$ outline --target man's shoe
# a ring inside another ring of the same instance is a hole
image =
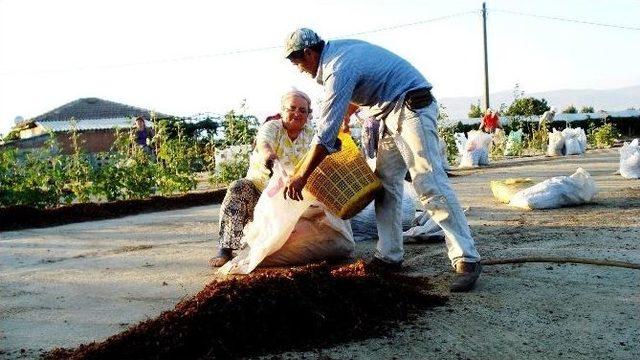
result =
[[[376,257],[374,257],[370,262],[366,264],[366,269],[375,272],[381,273],[398,272],[402,271],[402,262],[393,263],[385,261]]]
[[[233,258],[232,249],[228,248],[221,248],[218,253],[216,257],[211,258],[209,261],[209,265],[212,267],[220,267],[227,263],[227,262]]]
[[[481,262],[465,262],[461,261],[456,264],[456,274],[450,286],[450,292],[464,292],[468,291],[472,289],[482,270]]]

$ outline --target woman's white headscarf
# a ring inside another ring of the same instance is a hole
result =
[[[281,98],[281,106],[284,106],[285,102],[288,98],[296,96],[304,99],[307,101],[309,109],[311,109],[311,101],[308,95],[305,93],[294,88],[291,89],[291,90],[284,94]]]

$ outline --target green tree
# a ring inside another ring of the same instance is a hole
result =
[[[569,114],[576,114],[577,112],[577,110],[575,106],[573,105],[571,105],[562,110],[562,113]]]
[[[471,118],[479,118],[483,116],[483,112],[480,105],[480,103],[478,100],[477,104],[472,104],[470,105],[470,109],[468,113],[468,117]]]
[[[546,111],[550,109],[545,98],[539,99],[532,97],[525,97],[523,98],[516,98],[513,102],[507,109],[505,113],[506,116],[523,116],[542,115]]]
[[[580,111],[582,113],[594,113],[594,108],[591,106],[583,106]]]

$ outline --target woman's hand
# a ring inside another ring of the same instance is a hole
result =
[[[272,168],[273,170],[274,162],[279,159],[278,158],[276,154],[274,153],[270,153],[266,158],[264,164],[267,169],[272,173]]]

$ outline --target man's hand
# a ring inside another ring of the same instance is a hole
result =
[[[303,200],[302,191],[312,173],[316,168],[328,154],[327,150],[323,145],[315,144],[304,159],[301,165],[295,173],[290,177],[288,185],[284,188],[284,199],[288,197],[294,200]]]
[[[283,195],[286,200],[287,196],[291,199],[298,201],[303,200],[302,191],[306,184],[308,179],[303,176],[293,175],[290,179],[288,185],[284,189]]]
[[[349,124],[348,122],[343,122],[342,126],[341,127],[341,131],[345,133],[350,133],[350,129]]]

